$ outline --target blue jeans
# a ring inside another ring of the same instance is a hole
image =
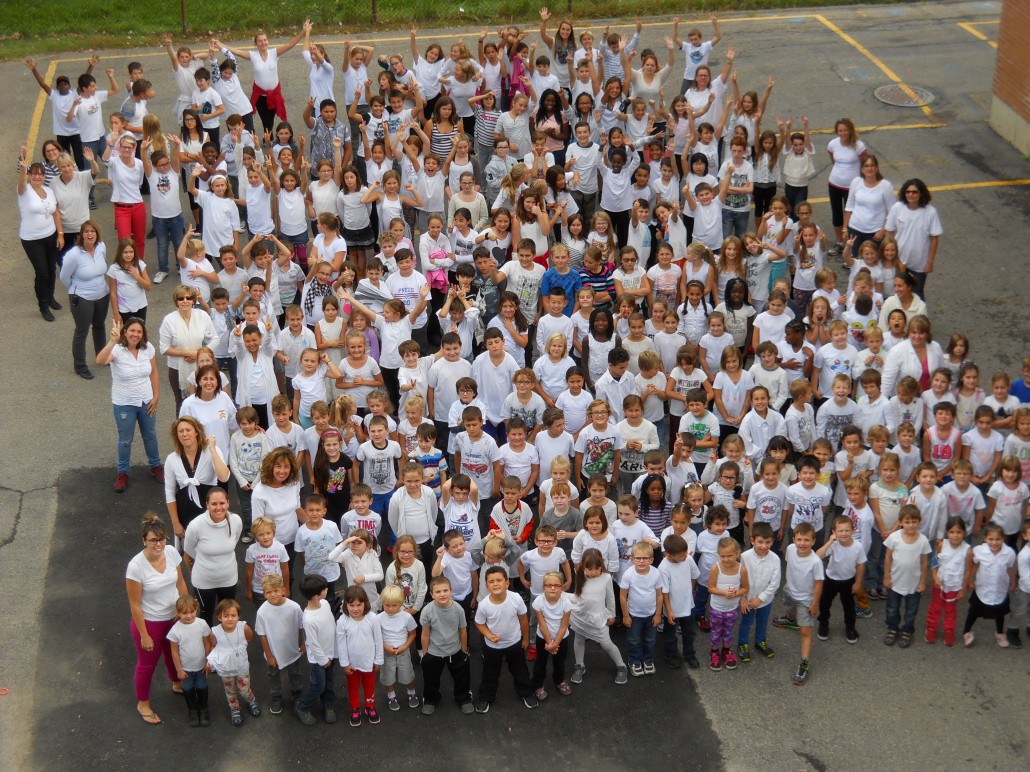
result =
[[[699,620],[705,618],[707,614],[707,606],[710,595],[709,591],[706,585],[699,582],[697,585],[694,596],[694,602],[693,615],[695,619]]]
[[[372,499],[372,510],[383,517],[384,521],[388,518],[390,502],[397,488],[385,494],[373,494]],[[373,538],[377,538],[376,534],[372,534]]]
[[[629,653],[628,660],[630,665],[653,661],[656,637],[657,631],[653,624],[653,616],[638,617],[634,616],[631,620],[631,625],[628,632],[628,643]]]
[[[771,603],[739,616],[738,644],[748,644],[750,640],[750,630],[753,621],[755,625],[755,644],[766,642],[767,627],[772,608]]]
[[[335,708],[335,695],[333,683],[333,666],[331,660],[328,668],[312,663],[309,667],[309,681],[302,694],[295,704],[295,709],[302,711],[311,711],[321,697],[322,709]]]
[[[87,142],[83,142],[83,148],[91,148],[95,159],[100,165],[103,153],[107,150],[107,145],[105,136],[98,139]],[[90,202],[95,200],[95,183],[90,187],[89,198]]]
[[[184,216],[180,213],[174,217],[166,218],[152,217],[152,226],[156,240],[156,249],[158,260],[158,271],[169,272],[168,252],[170,243],[176,254],[184,237]]]
[[[130,465],[131,449],[136,424],[138,423],[146,452],[148,467],[152,468],[163,465],[158,450],[158,443],[156,431],[156,417],[148,415],[149,402],[139,406],[113,405],[113,411],[118,433],[118,451],[117,472],[128,474]]]
[[[907,595],[901,595],[890,588],[886,605],[886,625],[888,629],[910,634],[914,632],[914,624],[918,612],[921,595],[917,592]],[[903,599],[905,601],[904,620],[902,623],[900,611]]]
[[[722,213],[723,237],[736,236],[741,239],[747,231],[750,215],[750,206],[747,210],[738,212],[723,208]]]
[[[207,675],[204,670],[194,672],[186,671],[186,678],[181,682],[183,690],[187,692],[194,689],[208,689]]]
[[[868,591],[882,587],[885,555],[882,538],[879,532],[874,527],[871,532],[871,543],[867,558],[864,585]]]

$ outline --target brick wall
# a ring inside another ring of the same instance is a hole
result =
[[[1030,153],[1030,0],[1004,0],[1000,19],[996,66],[992,87],[992,103],[990,123],[995,130],[1024,153]]]
[[[1030,3],[1025,0],[1005,0],[1002,7],[997,54],[997,62],[993,82],[993,94],[1002,100],[1026,120],[1030,120]]]

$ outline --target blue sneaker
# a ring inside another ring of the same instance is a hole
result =
[[[855,612],[856,618],[867,619],[873,617],[873,613],[871,609],[861,609],[856,607]]]

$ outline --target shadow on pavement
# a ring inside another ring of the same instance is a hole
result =
[[[426,769],[577,767],[632,769],[673,765],[682,769],[714,769],[722,766],[718,742],[686,670],[670,671],[659,658],[659,674],[615,687],[611,662],[597,649],[588,649],[586,679],[569,698],[553,693],[536,711],[526,711],[503,676],[498,699],[488,715],[462,716],[447,699],[431,719],[405,707],[396,714],[382,708],[383,723],[354,730],[344,720],[334,726],[301,727],[288,708],[279,717],[269,714],[259,645],[253,643],[250,652],[255,688],[265,713],[237,730],[230,725],[221,686],[211,681],[212,727],[191,730],[182,698],[172,694],[160,664],[153,685],[151,699],[164,724],[145,726],[136,715],[132,689],[134,659],[124,581],[125,566],[140,547],[137,523],[148,509],[164,514],[162,489],[142,468],[134,469],[126,494],[112,494],[110,470],[77,470],[61,475],[58,516],[45,590],[39,662],[50,664],[36,676],[35,763],[45,769],[146,767],[164,769],[200,761],[216,769],[300,765],[315,769],[346,762]],[[479,681],[478,634],[473,641],[473,688]],[[342,673],[336,668],[337,696],[346,699]],[[253,624],[254,610],[240,593],[245,617]],[[626,649],[621,630],[615,640]],[[444,675],[444,694],[450,684]]]

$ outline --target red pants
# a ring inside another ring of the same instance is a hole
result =
[[[177,620],[174,618],[166,621],[145,621],[146,629],[154,644],[150,652],[143,649],[139,632],[134,621],[130,620],[130,632],[137,654],[137,661],[134,673],[135,692],[137,701],[149,701],[151,682],[159,661],[163,657],[169,681],[177,683],[178,679],[171,653],[171,645],[166,636]]]
[[[132,237],[134,243],[137,257],[143,259],[147,231],[146,218],[146,208],[143,202],[131,205],[115,204],[114,207],[116,231],[119,239]]]
[[[359,689],[363,687],[366,707],[374,707],[375,699],[375,673],[355,670],[346,676],[350,708],[353,711],[357,711],[361,707]]]
[[[944,592],[934,584],[927,617],[927,627],[926,638],[930,641],[935,641],[942,611],[944,616],[944,642],[950,646],[954,641],[957,621],[958,591]]]

